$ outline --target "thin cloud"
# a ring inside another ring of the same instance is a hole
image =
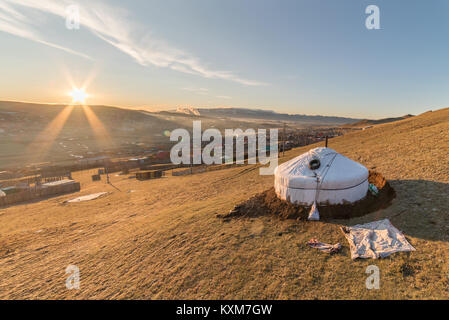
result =
[[[206,95],[210,96],[210,93],[208,89],[207,88],[197,87],[183,87],[182,90],[194,93],[200,95]],[[232,99],[232,97],[225,95],[218,95],[214,97],[220,99]]]
[[[138,63],[143,66],[151,65],[163,68],[168,68],[180,72],[200,76],[205,78],[227,80],[249,86],[262,86],[267,84],[262,82],[243,78],[230,71],[221,71],[208,68],[196,58],[185,52],[169,45],[165,42],[156,38],[144,27],[132,21],[126,10],[105,5],[104,3],[91,1],[79,1],[80,17],[81,28],[86,28],[99,38],[131,57]],[[28,22],[21,10],[28,8],[55,15],[66,19],[66,7],[74,3],[66,0],[41,0],[37,1],[27,0],[0,0],[0,30],[14,35],[32,40],[87,58],[88,56],[73,50],[48,42],[42,37],[33,32],[35,26]],[[1,18],[6,15],[7,19]]]
[[[72,54],[80,56],[87,59],[92,59],[87,55],[82,53],[60,45],[44,40],[42,36],[36,32],[34,30],[28,21],[29,19],[24,15],[7,4],[3,1],[0,1],[0,31],[1,31],[36,42],[61,50]]]
[[[190,87],[187,87],[183,88],[183,90],[195,93],[201,95],[207,95],[209,90],[206,88],[200,88]]]

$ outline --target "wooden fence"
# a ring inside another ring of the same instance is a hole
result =
[[[152,170],[148,171],[144,171],[136,172],[136,179],[139,180],[146,180],[160,178],[163,176],[163,171],[155,170]]]
[[[64,194],[73,192],[80,191],[80,182],[69,183],[60,185],[44,187],[29,188],[17,193],[9,194],[0,198],[0,206],[4,206],[17,203],[33,200],[49,196]]]

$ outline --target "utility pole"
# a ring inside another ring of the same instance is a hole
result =
[[[286,125],[284,121],[283,126],[283,158],[285,155],[285,146],[286,130]]]
[[[110,183],[107,167],[105,159],[104,162],[104,168],[106,175],[107,180],[107,184],[111,184]]]

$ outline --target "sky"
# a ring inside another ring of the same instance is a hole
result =
[[[69,93],[73,87],[85,87],[88,94],[87,103],[159,110],[175,109],[179,107],[239,107],[272,110],[287,113],[333,115],[366,118],[377,118],[415,114],[446,107],[449,100],[449,0],[422,1],[418,0],[375,1],[351,0],[134,0],[127,1],[0,0],[0,100],[9,100],[54,103],[71,103]],[[377,5],[380,11],[380,29],[367,29],[365,8],[370,5]],[[74,4],[79,11],[79,29],[66,27],[68,13]]]

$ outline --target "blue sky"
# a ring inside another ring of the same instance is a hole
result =
[[[227,106],[267,109],[290,113],[333,115],[376,118],[422,112],[447,106],[449,99],[449,59],[449,2],[442,0],[425,1],[413,0],[380,1],[344,0],[273,1],[263,0],[217,0],[53,1],[0,0],[0,32],[1,56],[0,99],[63,103],[70,103],[69,92],[72,86],[85,86],[89,96],[88,103],[159,109],[173,109],[179,106],[210,107]],[[372,3],[380,8],[380,30],[368,30],[365,26],[365,8]],[[80,30],[68,30],[65,26],[66,7],[76,3],[80,9]]]

